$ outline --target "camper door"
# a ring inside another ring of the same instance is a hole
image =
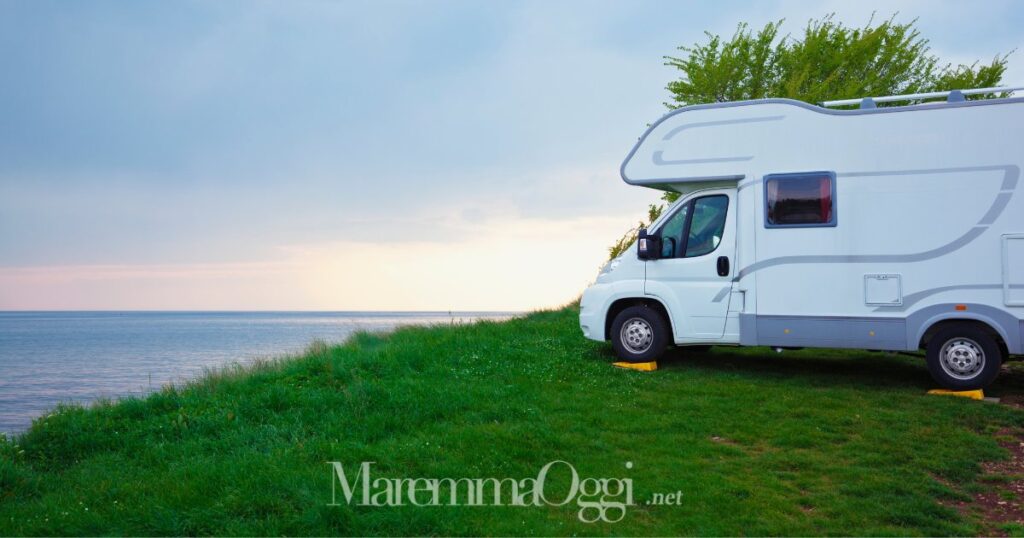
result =
[[[692,194],[689,200],[675,207],[675,213],[666,218],[656,232],[661,236],[661,259],[646,261],[645,294],[656,296],[665,303],[673,319],[673,331],[677,342],[692,340],[700,341],[720,339],[724,333],[731,292],[731,278],[735,270],[736,204],[736,189],[714,189]]]

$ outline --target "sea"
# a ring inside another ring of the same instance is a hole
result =
[[[202,374],[206,369],[299,353],[316,340],[339,344],[355,331],[387,331],[400,326],[463,323],[484,319],[506,319],[518,314],[508,312],[101,312],[0,312],[0,433],[11,435],[27,430],[33,420],[63,402],[86,404],[97,399],[144,395],[169,383],[181,383]]]

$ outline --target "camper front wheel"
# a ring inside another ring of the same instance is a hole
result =
[[[1002,360],[1000,347],[991,335],[971,324],[955,324],[941,330],[932,337],[928,344],[926,356],[928,369],[935,380],[944,387],[955,390],[971,390],[983,388],[993,381],[998,374]]]
[[[634,306],[625,309],[614,318],[611,328],[611,339],[613,347],[618,357],[624,360],[632,362],[642,362],[655,360],[663,353],[669,342],[670,331],[666,320],[654,309],[644,306]]]

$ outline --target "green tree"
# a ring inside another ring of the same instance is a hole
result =
[[[680,77],[667,84],[673,100],[664,104],[670,109],[692,104],[778,97],[817,103],[828,100],[998,86],[1006,69],[1009,54],[995,56],[990,63],[952,66],[931,53],[928,42],[915,27],[916,19],[906,23],[896,22],[895,16],[877,24],[872,18],[864,27],[848,27],[828,16],[809,21],[799,38],[779,35],[783,21],[772,22],[755,32],[745,23],[740,23],[730,40],[707,32],[705,41],[679,47],[682,56],[665,56],[666,65],[680,70]],[[611,258],[618,256],[634,242],[637,231],[658,217],[666,204],[652,204],[648,211],[648,219],[626,233],[608,249]],[[669,204],[678,198],[679,193],[667,192],[661,198]]]

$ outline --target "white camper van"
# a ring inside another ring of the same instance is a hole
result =
[[[784,98],[680,107],[659,120],[646,131],[621,165],[621,176],[627,184],[681,192],[683,196],[642,233],[633,248],[607,264],[581,298],[580,325],[586,338],[611,341],[620,358],[637,362],[657,358],[667,346],[739,345],[784,348],[816,347],[925,352],[928,368],[937,382],[952,389],[982,388],[995,378],[1003,361],[1024,353],[1024,191],[1019,175],[1024,155],[1024,97],[966,101],[963,95],[1010,90],[988,89],[853,100],[859,109],[829,109],[829,105],[851,105],[846,100],[817,106]],[[877,108],[875,102],[919,99],[946,96],[946,102]]]

